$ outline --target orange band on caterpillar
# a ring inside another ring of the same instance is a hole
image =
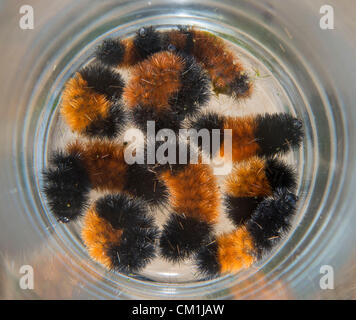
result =
[[[251,236],[245,227],[241,227],[233,232],[217,237],[218,255],[218,260],[221,267],[220,272],[222,273],[229,272],[234,273],[238,271],[243,268],[247,268],[251,266],[255,259],[251,253],[254,251],[253,240]]]
[[[133,76],[124,91],[124,97],[129,107],[133,108],[138,105],[143,105],[149,107],[155,107],[158,112],[164,110],[169,110],[169,100],[173,95],[177,93],[181,86],[180,79],[180,74],[184,66],[182,58],[170,52],[163,52],[154,55],[147,60],[143,61],[133,68],[132,72]]]
[[[224,190],[226,195],[237,197],[263,197],[271,194],[271,187],[267,178],[265,170],[266,160],[258,157],[254,157],[246,161],[235,165],[232,171],[226,178],[224,182]]]
[[[120,242],[123,231],[122,229],[115,230],[109,222],[99,217],[94,208],[90,208],[87,212],[84,217],[82,231],[81,235],[84,242],[88,250],[89,255],[96,261],[102,264],[106,267],[110,269],[112,268],[112,263],[109,257],[105,253],[109,246]]]
[[[123,191],[127,180],[128,165],[125,161],[124,156],[124,150],[123,146],[114,143],[102,141],[93,141],[86,144],[78,142],[67,146],[67,150],[70,154],[75,153],[81,153],[82,163],[88,174],[93,188],[99,191]]]
[[[228,49],[223,41],[223,40],[208,32],[191,29],[192,36],[193,42],[193,54],[196,58],[208,71],[212,80],[214,89],[217,93],[223,93],[232,94],[238,97],[247,97],[251,95],[252,89],[252,82],[250,82],[244,70],[242,65]]]
[[[76,76],[67,82],[62,98],[62,102],[61,113],[70,128],[74,131],[83,132],[88,125],[94,120],[100,117],[106,117],[107,115],[110,103],[103,94],[96,93],[93,89],[89,88],[88,83],[84,80],[80,74],[76,74]]]
[[[189,164],[184,169],[172,174],[171,171],[167,171],[162,174],[162,179],[164,180],[170,194],[170,201],[173,208],[176,213],[191,217],[210,223],[216,222],[219,212],[220,198],[216,178],[213,174],[212,170],[208,165],[200,164]]]

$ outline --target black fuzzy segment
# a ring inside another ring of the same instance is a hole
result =
[[[209,279],[215,278],[219,275],[221,267],[218,260],[218,244],[216,239],[212,239],[209,244],[206,245],[199,250],[195,257],[196,265],[197,265],[199,274],[204,278]]]
[[[172,111],[167,112],[163,113],[156,112],[155,108],[150,107],[146,106],[142,106],[138,105],[132,111],[133,119],[138,128],[145,132],[146,132],[147,128],[147,121],[155,121],[155,128],[157,133],[161,129],[170,129],[176,132],[180,129],[180,125],[184,117],[176,112]]]
[[[110,108],[109,112],[107,117],[100,117],[94,121],[89,124],[85,131],[86,134],[91,137],[106,138],[112,139],[116,137],[121,134],[128,121],[129,117],[127,112],[123,106],[119,101],[115,101]]]
[[[122,94],[125,83],[120,74],[116,72],[111,68],[101,63],[95,62],[97,63],[92,63],[86,66],[79,71],[84,80],[86,80],[89,88],[91,88],[97,92],[106,96],[109,100],[113,100],[120,99]]]
[[[178,25],[177,27],[180,33],[184,35],[185,37],[185,44],[183,47],[179,48],[175,47],[170,41],[170,39],[169,35],[171,31],[165,32],[162,33],[162,50],[166,50],[177,53],[187,55],[191,55],[193,54],[194,44],[193,33],[192,33],[190,28],[187,26]]]
[[[172,213],[168,221],[164,226],[160,239],[160,247],[162,256],[169,261],[174,262],[179,262],[189,257],[202,247],[208,243],[212,230],[212,226],[209,224],[191,217],[186,217],[180,214]]]
[[[256,121],[257,125],[255,135],[261,150],[259,155],[268,156],[276,154],[282,154],[288,152],[291,148],[295,149],[299,147],[302,141],[303,135],[303,126],[301,120],[295,118],[288,114],[281,113],[279,114],[266,114],[257,116]]]
[[[274,194],[272,198],[268,198],[262,201],[258,206],[248,222],[247,222],[246,226],[253,239],[257,257],[261,258],[263,254],[268,252],[275,244],[279,242],[285,232],[289,230],[291,226],[290,222],[293,215],[295,214],[296,208],[297,197],[293,194],[284,189],[279,189]]]
[[[295,171],[291,166],[280,160],[276,159],[267,159],[265,167],[265,173],[270,185],[271,189],[274,191],[279,188],[284,188],[289,190],[294,191],[296,187],[296,175]]]
[[[216,129],[220,130],[220,147],[223,143],[224,139],[224,118],[216,113],[210,112],[208,113],[199,115],[198,117],[189,121],[188,127],[192,129],[196,129],[198,132],[202,129],[207,129],[210,134],[210,154],[213,158],[219,150],[218,145],[213,148],[212,129]],[[198,144],[199,148],[202,148],[202,141],[203,140],[199,139]]]
[[[84,213],[82,212],[86,207],[89,198],[90,182],[88,175],[82,164],[79,154],[71,154],[69,155],[62,152],[55,152],[50,162],[51,168],[49,168],[43,173],[44,185],[43,191],[46,196],[47,202],[51,211],[60,222],[68,222],[75,219]]]
[[[121,41],[120,39],[114,39],[110,38],[112,39],[107,39],[102,42],[96,49],[95,53],[96,59],[105,64],[112,66],[116,66],[120,64],[123,60],[125,52],[125,47]]]
[[[227,194],[224,198],[224,203],[226,207],[226,212],[228,216],[235,226],[238,226],[245,223],[251,216],[259,204],[263,199],[262,197],[234,197]]]
[[[210,97],[210,79],[208,74],[196,61],[193,56],[181,55],[184,60],[184,68],[181,73],[180,79],[181,87],[177,94],[170,98],[170,104],[173,111],[180,115],[191,115],[198,111],[200,108],[202,106],[208,102]]]
[[[143,27],[138,30],[135,37],[133,41],[137,52],[142,61],[147,58],[151,55],[162,50],[162,40],[160,32],[156,31],[154,27],[150,26],[151,27]]]
[[[155,173],[147,168],[146,166],[135,163],[128,167],[125,189],[128,192],[142,198],[152,205],[157,206],[164,204],[168,198],[168,192],[167,188],[163,182],[159,179],[157,177]]]
[[[245,74],[244,74],[236,77],[230,85],[231,94],[235,95],[237,97],[243,96],[249,89],[250,85],[248,76]]]
[[[96,201],[95,206],[96,211],[98,215],[106,220],[111,224],[113,228],[118,229],[122,229],[138,227],[143,228],[151,227],[153,224],[153,219],[148,215],[147,210],[147,204],[142,200],[138,198],[131,198],[124,194],[111,194],[100,198]]]
[[[170,42],[169,31],[164,31],[166,32],[161,32],[160,36],[161,46],[161,51],[165,51],[176,52],[177,48]]]
[[[124,230],[119,244],[112,245],[108,248],[106,253],[112,264],[114,270],[120,272],[128,274],[140,271],[155,257],[155,242],[158,237],[158,230],[155,226],[150,228],[136,228]]]

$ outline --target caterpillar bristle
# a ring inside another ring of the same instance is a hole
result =
[[[252,91],[252,83],[239,61],[232,53],[221,39],[210,33],[186,26],[178,26],[178,30],[169,31],[164,33],[164,43],[163,48],[167,49],[172,46],[171,50],[179,53],[191,55],[208,71],[216,93],[222,93],[231,95],[237,98],[244,98],[250,96]]]
[[[154,107],[158,111],[169,109],[168,98],[179,91],[181,85],[180,80],[180,73],[183,69],[183,63],[179,56],[169,52],[161,52],[152,56],[148,59],[135,66],[132,72],[133,76],[124,91],[124,98],[130,108],[134,107],[138,105]]]
[[[245,98],[250,96],[253,88],[251,81],[247,75],[248,74],[243,74],[239,73],[236,77],[230,84],[230,90],[229,92],[234,96],[238,98]]]
[[[162,173],[161,176],[166,185],[171,196],[170,201],[176,213],[181,213],[188,217],[193,217],[209,223],[215,223],[217,220],[219,212],[220,200],[220,195],[217,183],[217,179],[212,170],[208,165],[202,164],[188,164],[181,169],[182,170],[174,171],[168,170]]]
[[[127,174],[127,168],[128,166],[124,158],[124,149],[122,145],[111,142],[98,140],[95,140],[87,143],[81,143],[77,142],[67,146],[67,150],[70,152],[77,152],[81,154],[83,165],[89,175],[92,187],[98,191],[115,191],[120,192],[124,190]]]

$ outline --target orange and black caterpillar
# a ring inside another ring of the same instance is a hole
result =
[[[88,250],[89,255],[96,261],[102,264],[108,269],[126,273],[137,272],[146,266],[155,256],[155,242],[158,237],[158,228],[155,226],[153,218],[149,216],[147,206],[145,202],[138,198],[131,198],[123,194],[111,194],[100,198],[91,206],[85,214],[81,233],[84,243]]]
[[[171,128],[177,130],[180,128],[180,124],[186,115],[192,115],[210,99],[210,81],[208,75],[194,59],[194,57],[178,55],[171,52],[165,51],[153,54],[148,58],[134,66],[131,71],[132,77],[124,90],[123,97],[128,107],[131,109],[134,120],[139,127],[146,130],[147,121],[154,120],[157,129]]]
[[[237,117],[223,116],[212,112],[201,115],[190,121],[189,127],[197,130],[206,129],[212,132],[213,129],[220,129],[221,138],[220,141],[220,154],[223,155],[224,145],[224,129],[232,129],[232,135],[231,140],[232,146],[232,152],[231,157],[233,162],[243,161],[255,155],[267,157],[286,153],[292,149],[298,149],[301,144],[303,137],[303,128],[301,120],[285,113],[280,113]],[[219,150],[212,150],[211,156],[214,156]]]
[[[274,246],[291,227],[291,220],[295,213],[296,207],[297,197],[286,189],[278,189],[272,196],[267,198],[260,202],[249,219],[232,232],[212,237],[207,245],[202,247],[195,257],[198,272],[203,276],[208,278],[212,278],[224,273],[235,273],[244,268],[250,267],[255,261],[259,259]]]
[[[90,190],[122,192],[135,196],[141,197],[149,203],[153,205],[159,205],[163,203],[167,196],[167,191],[165,185],[156,176],[154,172],[136,163],[131,165],[127,164],[124,158],[124,146],[112,142],[100,141],[92,141],[87,143],[82,143],[76,142],[67,146],[65,151],[54,152],[50,161],[51,166],[44,172],[44,191],[50,208],[54,215],[62,222],[67,222],[81,216],[88,202],[89,194]]]
[[[160,243],[161,255],[166,259],[173,262],[180,261],[190,256],[199,249],[207,244],[214,225],[217,222],[221,200],[216,178],[213,174],[212,170],[208,165],[200,164],[189,164],[179,170],[175,171],[168,170],[162,173],[161,176],[167,186],[170,196],[169,200],[173,210],[167,222],[164,226],[160,239]]]
[[[121,41],[120,39],[110,39],[104,40],[102,44],[96,49],[96,58],[106,64],[117,67],[130,66],[134,65],[161,51],[171,51],[186,55],[192,55],[208,72],[212,81],[215,92],[229,94],[238,98],[251,96],[252,84],[247,75],[242,65],[227,47],[222,39],[208,32],[197,30],[193,28],[185,26],[178,26],[178,30],[172,30],[164,32],[157,31],[153,26],[140,28],[135,37]]]
[[[120,100],[124,87],[124,82],[120,74],[111,68],[103,64],[95,62],[84,67],[76,73],[74,77],[67,82],[63,93],[60,112],[66,122],[72,131],[91,137],[100,137],[113,138],[120,134],[128,121],[128,116]]]
[[[226,208],[226,213],[236,227],[235,231],[216,236],[211,235],[207,245],[203,246],[195,256],[198,271],[202,276],[210,278],[226,272],[234,273],[243,268],[247,268],[272,248],[290,228],[290,221],[295,212],[297,198],[294,193],[296,186],[296,177],[293,168],[280,160],[273,158],[261,158],[256,156],[235,164],[230,174],[225,178],[222,189],[223,195],[223,201]]]
[[[296,186],[296,176],[292,167],[281,160],[273,158],[266,158],[253,157],[245,161],[235,164],[230,174],[224,179],[223,188],[223,197],[227,215],[233,222],[235,226],[239,226],[245,223],[251,216],[259,204],[266,198],[270,196],[279,189],[294,191]]]

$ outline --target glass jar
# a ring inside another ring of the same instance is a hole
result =
[[[34,29],[23,30],[19,26],[21,1],[3,1],[0,7],[1,24],[0,37],[2,45],[1,60],[0,153],[0,178],[1,196],[0,237],[2,297],[23,298],[195,298],[304,298],[355,298],[355,271],[352,266],[356,259],[353,227],[356,223],[353,204],[356,184],[355,169],[355,144],[351,142],[355,136],[356,110],[356,95],[355,40],[356,24],[352,16],[356,5],[346,0],[331,1],[335,15],[335,30],[323,30],[320,26],[322,1],[295,0],[168,1],[118,1],[108,0],[50,1],[33,1],[34,17]],[[291,103],[288,107],[304,121],[306,135],[302,150],[294,155],[297,161],[300,178],[298,191],[300,205],[291,233],[271,255],[249,270],[208,281],[173,281],[128,276],[108,272],[90,260],[75,229],[58,223],[49,215],[41,191],[41,173],[46,163],[52,125],[58,115],[58,102],[64,83],[91,56],[96,45],[108,35],[130,35],[141,26],[150,25],[169,27],[178,24],[195,25],[218,35],[247,52],[264,65],[278,81]],[[24,264],[34,268],[34,290],[21,289],[20,281]],[[320,283],[324,266],[330,266],[334,272],[335,290],[323,290]]]

